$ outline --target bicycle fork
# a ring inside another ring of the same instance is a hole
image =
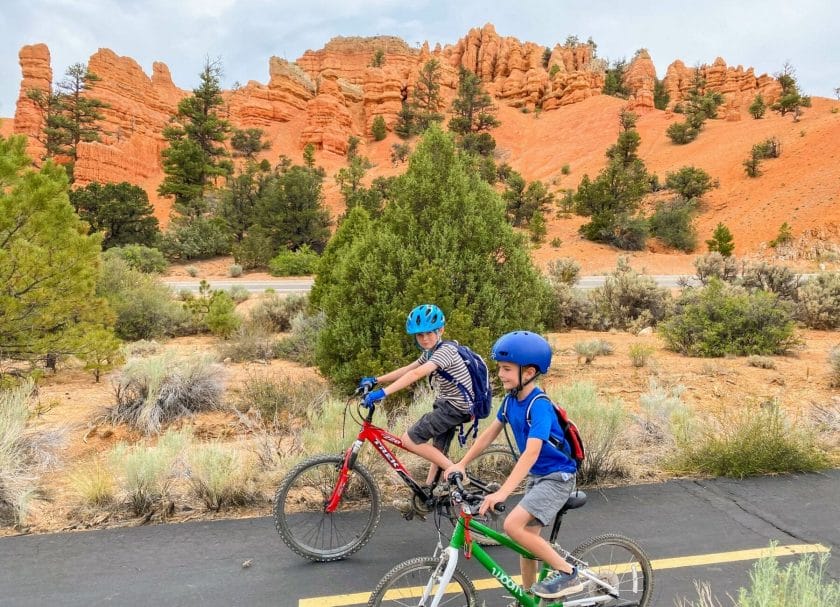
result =
[[[344,459],[337,482],[329,499],[325,505],[325,512],[332,513],[337,509],[342,497],[349,478],[349,472],[352,469],[359,451],[363,445],[362,439],[357,439],[345,453]]]

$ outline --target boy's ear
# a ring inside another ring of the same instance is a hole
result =
[[[522,367],[522,372],[523,380],[528,381],[534,378],[537,374],[537,370],[534,366],[529,365]]]

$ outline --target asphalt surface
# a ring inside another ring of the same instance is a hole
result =
[[[243,605],[297,607],[301,599],[316,597],[310,605],[327,605],[327,595],[370,591],[386,571],[401,560],[432,553],[438,537],[432,522],[403,521],[394,510],[387,509],[374,539],[361,551],[341,563],[312,564],[292,554],[277,536],[270,518],[201,522],[94,531],[0,538],[0,606],[194,605],[209,606]],[[783,545],[820,543],[836,552],[840,545],[840,469],[828,473],[755,478],[743,480],[676,481],[590,492],[587,506],[568,514],[559,539],[569,549],[590,536],[608,532],[622,533],[639,541],[652,560],[767,547],[772,539]],[[694,597],[694,580],[709,581],[716,595],[723,600],[747,582],[752,560],[669,568],[655,571],[655,605],[674,605],[677,597]],[[517,572],[516,560],[500,548],[490,548],[491,554],[511,573]],[[506,604],[499,590],[482,594],[488,607]],[[486,572],[467,561],[462,567],[474,578],[488,578]],[[840,557],[829,562],[829,575],[840,580]]]

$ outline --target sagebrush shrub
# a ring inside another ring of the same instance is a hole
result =
[[[552,283],[560,283],[570,285],[574,285],[578,280],[581,268],[580,264],[574,258],[562,257],[550,261],[547,266],[547,276]]]
[[[229,266],[228,272],[229,276],[236,278],[241,276],[243,273],[243,269],[242,265],[238,264],[233,264]]]
[[[578,473],[582,484],[594,483],[613,477],[623,477],[626,471],[618,460],[617,446],[626,424],[627,415],[619,400],[606,402],[598,397],[595,385],[589,382],[576,382],[557,390],[549,390],[549,395],[554,402],[561,403],[578,426],[586,449],[586,457]]]
[[[583,358],[585,363],[588,364],[595,360],[597,356],[613,354],[614,348],[611,343],[601,339],[592,340],[577,342],[574,345],[574,351],[578,354],[579,358]]]
[[[251,293],[247,288],[240,285],[235,285],[227,290],[228,294],[234,302],[238,304],[250,299]]]
[[[652,325],[658,323],[668,314],[671,301],[670,293],[666,289],[659,287],[651,277],[640,274],[631,268],[625,258],[619,258],[616,270],[606,277],[604,286],[590,291],[588,297],[592,306],[589,312],[593,316],[588,319],[589,329],[604,330],[615,328],[625,330],[643,328],[638,325]]]
[[[291,322],[293,317],[307,308],[309,300],[306,295],[291,294],[284,297],[273,293],[265,296],[251,311],[251,320],[255,323],[266,327],[275,332],[287,332],[291,327]]]
[[[116,404],[106,409],[105,418],[112,423],[126,423],[146,435],[159,433],[164,425],[174,420],[197,412],[222,408],[223,368],[208,355],[197,355],[179,359],[168,353],[158,356],[128,361],[114,381]]]
[[[594,316],[589,300],[582,290],[576,289],[564,282],[552,283],[552,296],[547,313],[546,324],[552,329],[560,331],[570,330],[573,326],[588,327],[590,319]]]
[[[146,273],[162,273],[166,271],[168,264],[162,252],[158,249],[136,244],[132,244],[119,247],[113,247],[104,251],[102,255],[103,260],[111,258],[119,258],[126,262],[131,269]]]
[[[317,381],[267,373],[251,372],[236,390],[236,408],[241,411],[251,408],[259,411],[262,419],[280,429],[288,431],[300,425],[312,407],[319,407],[326,395],[325,385]]]
[[[271,328],[260,322],[251,320],[241,324],[240,328],[233,332],[229,339],[222,343],[219,348],[221,359],[230,359],[235,362],[239,362],[259,360],[269,360],[275,358],[276,339]]]
[[[798,294],[797,318],[809,328],[827,330],[835,329],[840,327],[840,272],[823,272],[811,278],[799,287]]]
[[[293,361],[308,366],[313,366],[316,362],[316,346],[321,332],[326,326],[326,316],[322,311],[312,315],[302,311],[292,318],[290,334],[277,342],[275,346],[275,355],[279,358]]]
[[[734,257],[721,255],[719,252],[711,252],[695,258],[694,263],[697,278],[704,286],[713,278],[717,278],[725,282],[732,283],[738,278],[738,266],[737,261]]]
[[[792,422],[775,402],[766,403],[756,410],[728,411],[716,423],[704,424],[700,430],[684,440],[678,441],[678,451],[671,465],[676,471],[699,473],[740,478],[762,474],[794,472],[810,472],[824,469],[828,464],[827,458],[817,445],[813,435],[799,425]]]
[[[750,290],[762,290],[776,294],[782,299],[794,302],[797,298],[800,280],[798,275],[785,266],[776,265],[765,262],[745,265],[741,273],[740,284]]]
[[[840,345],[833,347],[829,354],[828,360],[830,368],[830,384],[834,387],[840,387]]]
[[[765,369],[775,369],[775,362],[772,358],[764,356],[752,355],[748,357],[747,362],[748,365],[753,367]]]
[[[643,439],[650,444],[664,444],[669,447],[673,447],[678,438],[685,437],[691,433],[694,422],[694,413],[686,404],[682,397],[686,387],[679,385],[668,387],[660,385],[655,378],[650,378],[648,391],[640,396],[639,401],[641,414],[638,419]]]
[[[659,325],[659,330],[670,349],[689,356],[718,357],[730,354],[740,355],[761,354],[784,354],[798,344],[790,306],[771,293],[760,291],[749,293],[713,279],[705,288],[684,290],[677,302],[674,315]]]

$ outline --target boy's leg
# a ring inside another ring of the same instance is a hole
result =
[[[568,573],[574,568],[566,562],[554,549],[549,542],[539,534],[539,528],[532,525],[533,522],[537,522],[534,516],[524,509],[521,505],[517,505],[508,515],[504,522],[504,532],[526,549],[538,559],[547,563],[554,569]],[[523,568],[523,586],[525,571]]]
[[[465,418],[469,420],[469,415],[462,412],[446,401],[440,400],[434,402],[433,412],[425,414],[401,437],[406,448],[433,463],[427,476],[427,484],[431,484],[437,471],[435,467],[446,468],[453,464],[446,455],[447,451],[455,432],[455,428],[463,422]],[[434,439],[433,444],[428,444],[429,439]]]

